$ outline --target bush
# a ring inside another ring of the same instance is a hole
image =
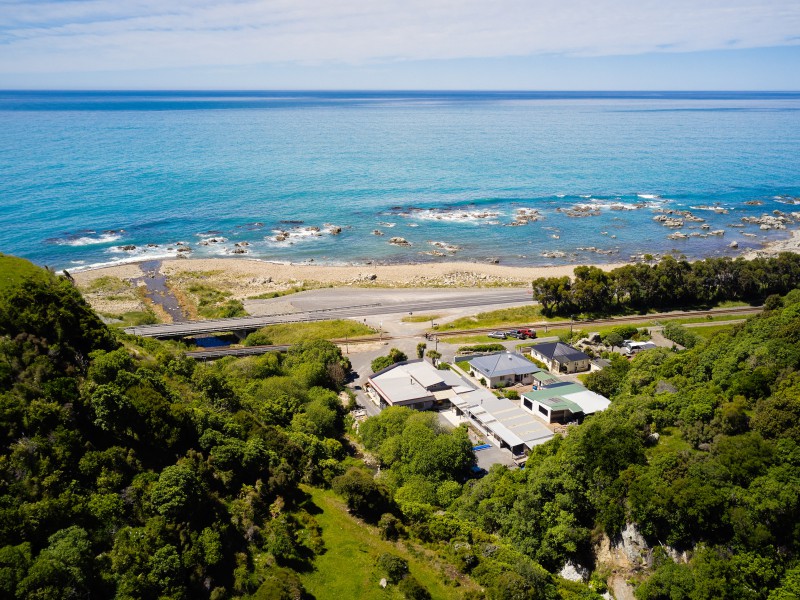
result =
[[[691,332],[686,328],[676,323],[670,322],[664,326],[663,331],[664,337],[688,349],[694,347],[701,339],[695,334]]]
[[[386,574],[388,582],[396,583],[402,580],[409,572],[408,562],[403,558],[387,553],[383,553],[377,559],[376,564],[381,571]]]
[[[378,525],[381,538],[387,540],[395,540],[399,537],[402,527],[402,525],[399,519],[390,513],[384,513],[379,520]]]
[[[500,352],[505,351],[505,347],[501,344],[495,343],[488,344],[472,345],[458,347],[458,353],[479,352]]]
[[[377,372],[394,364],[408,360],[408,356],[397,348],[391,348],[388,355],[374,359],[371,364],[372,371]]]
[[[431,600],[431,595],[412,575],[408,575],[400,581],[398,588],[403,593],[404,597],[410,600]]]
[[[506,390],[505,393],[505,397],[512,400],[517,400],[520,398],[520,394],[515,390]]]

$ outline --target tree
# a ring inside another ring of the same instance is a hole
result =
[[[33,563],[25,578],[19,584],[18,597],[47,599],[87,597],[92,585],[92,562],[93,556],[91,546],[87,532],[79,526],[72,526],[50,535],[48,547],[43,550]]]
[[[371,364],[372,371],[377,372],[394,364],[408,360],[408,356],[397,348],[391,348],[388,355],[374,359]]]
[[[385,553],[378,556],[376,564],[381,571],[387,576],[387,580],[392,583],[397,583],[402,579],[408,575],[409,571],[408,561],[393,554]]]
[[[344,474],[333,479],[332,484],[333,490],[344,498],[348,506],[353,512],[365,517],[373,517],[383,513],[387,502],[385,492],[375,481],[371,475],[359,467],[351,467]]]
[[[165,468],[161,473],[151,492],[151,501],[159,514],[174,520],[187,520],[191,518],[200,502],[202,489],[200,481],[192,468],[186,464],[180,464]]]

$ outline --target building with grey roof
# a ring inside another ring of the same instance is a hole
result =
[[[590,358],[587,354],[561,341],[537,344],[532,346],[530,352],[533,358],[545,364],[552,373],[574,373],[589,370],[590,366]]]
[[[504,398],[498,398],[488,392],[478,405],[468,407],[465,412],[475,426],[486,434],[491,441],[502,448],[507,448],[516,456],[520,456],[537,445],[545,443],[554,437],[554,432],[536,419],[528,412],[521,409],[513,402]]]
[[[604,410],[610,405],[610,401],[601,395],[591,391],[579,384],[566,382],[556,385],[522,394],[521,407],[548,423],[566,423],[574,421],[580,421],[586,416]]]
[[[502,448],[507,448],[518,457],[534,446],[552,439],[553,432],[529,412],[521,409],[517,404],[506,398],[498,398],[488,390],[475,386],[452,371],[436,369],[432,364],[419,360],[398,363],[380,371],[369,378],[366,385],[367,392],[384,408],[391,406],[405,406],[421,410],[435,408],[454,407],[456,414],[470,420],[474,427],[482,431],[493,444]]]
[[[533,383],[533,374],[542,371],[538,366],[518,353],[504,352],[477,357],[469,361],[471,375],[477,379],[485,379],[487,387],[492,388],[500,386],[510,386],[518,383],[525,385]]]
[[[368,378],[366,386],[368,392],[382,408],[389,406],[406,406],[420,410],[443,406],[449,406],[450,400],[456,393],[474,391],[474,386],[453,372],[439,369],[425,361],[418,360],[397,363],[382,370]]]

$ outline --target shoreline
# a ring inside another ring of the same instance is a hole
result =
[[[146,310],[149,303],[142,294],[146,276],[142,266],[158,264],[160,275],[166,276],[166,286],[188,306],[197,303],[190,298],[203,291],[221,292],[225,298],[242,301],[274,297],[310,289],[344,287],[385,289],[398,288],[470,288],[529,287],[534,279],[541,277],[573,277],[576,264],[556,266],[512,266],[488,263],[465,262],[341,265],[285,263],[242,257],[145,260],[72,272],[72,276],[86,299],[98,312],[110,315]],[[774,256],[781,252],[800,253],[800,230],[793,230],[789,238],[768,243],[763,249],[748,251],[740,256],[746,259]],[[632,262],[596,263],[592,266],[608,271]]]
[[[551,277],[572,276],[575,267],[584,265],[597,267],[608,271],[633,261],[580,263],[566,265],[520,266],[461,261],[379,264],[350,264],[346,265],[284,262],[246,257],[177,258],[152,259],[73,270],[71,274],[79,284],[86,285],[101,277],[109,276],[127,280],[144,276],[140,266],[145,263],[160,262],[162,273],[168,276],[178,276],[188,273],[199,273],[268,279],[267,283],[296,285],[306,283],[350,285],[356,284],[379,287],[412,286],[426,287],[425,283],[452,286],[455,279],[464,278],[475,281],[465,282],[469,288],[480,282],[493,286],[501,285],[506,280],[510,286],[516,286],[539,277]],[[800,229],[794,229],[789,238],[769,242],[762,248],[741,253],[740,257],[747,260],[775,256],[782,252],[800,253]]]

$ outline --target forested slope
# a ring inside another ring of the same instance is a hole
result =
[[[484,530],[500,534],[550,570],[559,569],[568,558],[594,569],[593,543],[603,531],[614,538],[628,522],[635,524],[653,548],[651,572],[640,572],[637,597],[644,599],[795,598],[800,594],[800,366],[800,291],[794,290],[781,301],[769,302],[772,309],[686,352],[676,353],[663,349],[644,352],[631,363],[594,378],[613,393],[611,409],[590,418],[563,440],[556,440],[534,451],[523,471],[493,470],[486,478],[470,486],[451,509],[465,519],[477,519]],[[681,553],[690,560],[676,564],[670,557]]]
[[[161,342],[115,337],[98,319],[67,281],[38,270],[7,280],[0,301],[0,596],[7,598],[220,598],[256,594],[265,597],[299,597],[302,587],[297,576],[282,566],[314,559],[319,535],[312,515],[298,506],[306,499],[298,483],[323,481],[340,473],[339,461],[346,456],[340,439],[345,411],[335,391],[348,364],[335,347],[323,342],[298,346],[284,357],[270,356],[198,366]],[[10,257],[1,257],[4,273],[33,269]]]

